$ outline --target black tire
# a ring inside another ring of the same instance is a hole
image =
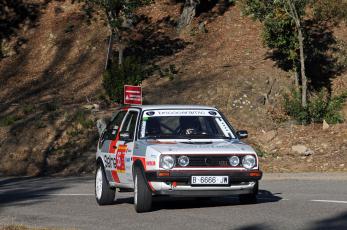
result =
[[[253,189],[252,193],[248,194],[245,194],[239,195],[239,199],[240,203],[245,204],[253,204],[257,203],[257,196],[259,188],[259,182],[256,182],[256,183]]]
[[[106,178],[105,172],[103,166],[100,164],[99,164],[96,170],[95,177],[95,194],[96,200],[99,205],[108,205],[113,203],[115,198],[115,189],[110,188],[110,187]],[[101,192],[100,190],[101,188]]]
[[[134,206],[137,213],[147,212],[151,210],[152,204],[152,193],[143,174],[142,170],[138,167],[134,167]]]

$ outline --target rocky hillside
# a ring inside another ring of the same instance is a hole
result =
[[[249,129],[250,135],[249,142],[257,147],[265,171],[347,171],[347,123],[325,127],[319,125],[300,126],[290,121],[280,123],[276,121],[283,116],[279,106],[283,95],[293,80],[292,74],[279,69],[269,55],[270,50],[263,47],[261,39],[261,25],[242,15],[238,5],[232,6],[221,13],[218,4],[207,9],[202,9],[191,25],[178,35],[173,25],[179,16],[181,5],[169,0],[162,0],[139,9],[137,13],[143,20],[139,25],[139,33],[137,37],[151,63],[158,65],[162,70],[174,68],[174,71],[155,72],[143,82],[145,102],[149,104],[159,103],[204,104],[216,106],[224,112],[236,128]],[[53,1],[27,0],[26,3],[36,4],[38,10],[35,17],[19,23],[18,27],[4,43],[7,56],[0,61],[0,151],[1,158],[0,172],[4,174],[21,175],[57,174],[66,175],[88,173],[92,171],[97,134],[94,123],[96,118],[110,112],[104,102],[104,95],[101,84],[101,77],[104,67],[108,32],[104,22],[97,17],[90,21],[79,4],[68,1]],[[337,94],[347,89],[347,72],[342,72],[332,79],[333,93]],[[347,42],[347,30],[345,26],[336,27],[334,34],[337,38]],[[347,119],[347,106],[344,112]]]

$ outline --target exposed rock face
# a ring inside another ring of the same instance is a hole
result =
[[[263,138],[262,136],[264,142],[269,142],[273,140],[277,135],[276,131],[272,130],[263,134]]]
[[[293,146],[292,147],[292,151],[295,152],[299,153],[301,155],[305,156],[309,156],[313,154],[314,152],[310,149],[308,148],[304,145],[295,145]]]

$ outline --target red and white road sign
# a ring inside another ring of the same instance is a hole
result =
[[[138,86],[124,85],[124,104],[130,104],[141,105],[142,103],[142,90],[141,86]]]

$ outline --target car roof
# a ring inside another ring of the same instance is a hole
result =
[[[209,106],[195,105],[132,105],[127,108],[139,108],[143,110],[148,110],[165,109],[203,109],[216,110],[216,108],[214,107]]]

